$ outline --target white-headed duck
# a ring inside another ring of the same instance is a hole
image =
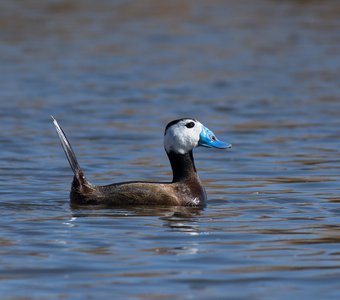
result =
[[[231,148],[231,144],[223,142],[217,139],[213,132],[204,126],[197,120],[190,118],[186,118],[175,120],[167,124],[164,135],[164,147],[170,161],[173,173],[173,177],[172,182],[158,182],[136,181],[114,183],[109,185],[99,186],[93,185],[88,181],[79,165],[71,146],[63,131],[55,119],[52,116],[54,125],[56,129],[62,145],[74,174],[70,195],[71,203],[81,205],[125,206],[128,205],[155,205],[178,206],[190,206],[197,207],[205,205],[206,197],[206,192],[197,173],[194,162],[193,153],[193,149],[199,146],[221,149]]]

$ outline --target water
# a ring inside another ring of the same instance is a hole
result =
[[[0,2],[0,83],[0,144],[0,221],[0,299],[313,299],[340,299],[340,210],[339,206],[340,134],[340,80],[339,40],[340,7],[338,1],[208,1],[149,1],[137,2],[115,1],[5,1]],[[68,196],[72,175],[51,122],[52,113],[68,133],[86,175],[93,183],[102,184],[125,180],[168,180],[171,175],[162,144],[164,126],[170,120],[185,116],[196,117],[220,137],[234,145],[230,152],[199,148],[195,153],[196,164],[208,193],[207,207],[202,211],[185,208],[71,209]]]

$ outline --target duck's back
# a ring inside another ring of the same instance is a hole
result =
[[[79,185],[77,185],[77,180],[74,180],[71,191],[71,199],[72,203],[81,205],[88,204],[110,206],[143,205],[155,205],[178,206],[200,206],[204,205],[206,198],[206,193],[199,179],[185,182],[167,183],[139,182],[127,182],[101,186],[90,186],[80,189]]]

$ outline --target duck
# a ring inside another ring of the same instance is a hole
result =
[[[184,118],[173,120],[166,125],[164,133],[164,147],[171,165],[173,176],[172,181],[166,182],[136,181],[119,182],[106,185],[94,185],[87,180],[84,173],[79,164],[75,154],[67,137],[55,118],[51,116],[63,149],[74,174],[70,194],[70,202],[75,205],[112,206],[137,206],[141,205],[166,206],[180,206],[201,207],[206,205],[207,196],[206,191],[198,175],[195,165],[193,154],[194,147],[203,147],[219,149],[227,149],[232,147],[231,143],[224,142],[218,139],[214,133],[197,120],[193,118]]]

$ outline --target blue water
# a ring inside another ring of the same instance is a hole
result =
[[[340,9],[339,1],[276,1],[272,0],[240,1],[85,1],[24,1],[3,0],[0,4],[0,187],[0,299],[30,299],[329,299],[339,299],[340,295],[340,79],[339,39]],[[207,207],[202,210],[174,207],[115,209],[71,209],[68,196],[72,175],[49,116],[54,115],[67,133],[88,179],[95,184],[108,184],[116,181],[139,180],[167,181],[172,177],[162,143],[164,127],[169,121],[183,116],[195,117],[216,133],[219,138],[234,144],[231,150],[196,149],[196,166],[208,193]]]

